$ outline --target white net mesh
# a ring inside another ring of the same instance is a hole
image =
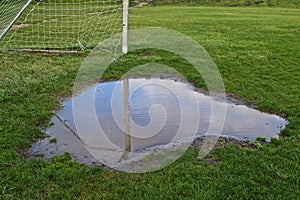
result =
[[[103,40],[113,35],[122,31],[122,0],[38,0],[33,0],[20,17],[14,24],[0,43],[0,47],[7,49],[25,49],[71,51],[76,50],[91,49]],[[6,0],[2,1],[0,0],[1,16],[0,22],[1,32],[16,15],[22,8],[27,1],[25,0]]]
[[[7,31],[9,29],[12,24],[11,24],[14,20],[15,16],[16,18],[19,12],[20,13],[22,9],[22,8],[26,6],[27,1],[23,0],[7,1],[9,0],[0,0],[0,35],[1,37],[4,36],[6,30]]]

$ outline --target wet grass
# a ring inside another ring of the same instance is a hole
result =
[[[127,174],[99,167],[92,168],[70,161],[70,154],[54,158],[51,162],[23,157],[24,151],[34,141],[43,136],[39,130],[39,126],[48,126],[48,120],[59,105],[58,99],[71,94],[72,85],[83,57],[75,55],[66,55],[62,56],[33,53],[0,52],[1,61],[0,66],[0,199],[72,199],[76,198],[87,199],[172,199],[176,198],[201,199],[299,199],[300,156],[300,65],[299,41],[300,35],[299,22],[300,18],[298,9],[240,8],[173,7],[135,8],[131,10],[131,27],[161,26],[179,31],[198,41],[210,54],[221,72],[227,92],[243,100],[249,104],[254,104],[261,110],[279,114],[291,121],[279,139],[272,139],[271,143],[265,146],[256,144],[255,148],[242,147],[234,143],[218,147],[204,160],[197,159],[198,150],[192,148],[173,164],[159,171],[145,174]],[[106,71],[104,78],[113,79],[120,77],[125,71],[139,64],[156,62],[172,66],[185,75],[187,79],[199,86],[206,87],[200,77],[196,75],[187,63],[176,55],[166,52],[150,49],[151,54],[142,55],[138,52],[133,52],[123,57]]]

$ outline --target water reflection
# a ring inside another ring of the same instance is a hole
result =
[[[226,118],[221,135],[247,139],[254,139],[259,136],[264,137],[268,140],[273,137],[277,138],[280,130],[284,128],[287,122],[283,119],[275,115],[270,115],[242,105],[237,105],[231,102],[217,100],[203,94],[193,91],[189,85],[171,80],[151,79],[131,79],[129,80],[101,83],[91,88],[87,91],[76,97],[64,102],[63,109],[58,112],[54,120],[56,124],[48,130],[48,134],[56,137],[58,142],[55,146],[52,143],[52,150],[59,152],[61,147],[76,145],[73,149],[84,148],[88,148],[91,153],[95,156],[99,155],[102,160],[119,160],[127,156],[124,152],[124,150],[135,152],[151,147],[170,143],[176,138],[189,138],[206,134],[210,123],[215,123],[211,117],[213,104],[215,108],[226,106]],[[76,109],[77,116],[81,116],[75,125],[72,108],[72,103],[77,102],[77,105],[85,105],[91,97],[95,99],[94,104],[90,106],[95,110],[96,122],[91,122],[91,110],[87,109]],[[68,130],[79,136],[81,143],[72,141],[67,145],[68,141],[65,137],[63,144],[59,142],[65,133],[57,134],[57,130],[61,130],[66,126]],[[47,151],[51,148],[41,141],[33,147],[33,151],[41,153]],[[101,127],[102,135],[96,131],[98,127]],[[78,134],[78,124],[80,124],[81,134]],[[187,119],[183,124],[182,118]],[[195,124],[198,128],[194,131]],[[200,116],[196,115],[200,112]],[[71,147],[68,151],[72,151]],[[87,152],[85,156],[89,156]]]

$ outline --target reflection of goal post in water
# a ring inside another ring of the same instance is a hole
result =
[[[61,51],[79,51],[92,49],[97,46],[100,42],[118,33],[123,32],[123,52],[127,53],[127,32],[128,10],[128,0],[38,0],[0,0],[0,48],[9,49],[19,49]],[[120,43],[122,39],[120,36]]]

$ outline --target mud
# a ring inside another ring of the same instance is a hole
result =
[[[167,157],[175,157],[185,145],[190,145],[194,139],[204,137],[211,122],[212,108],[211,104],[226,107],[226,116],[221,134],[225,138],[229,138],[239,141],[249,141],[254,140],[258,137],[264,137],[268,142],[272,138],[279,138],[278,134],[288,122],[278,116],[264,113],[244,105],[240,105],[227,100],[216,99],[194,90],[187,84],[172,80],[150,79],[129,79],[129,111],[130,129],[129,143],[131,152],[127,156],[124,150],[126,146],[126,139],[124,119],[124,86],[123,81],[119,81],[100,83],[78,96],[63,102],[62,109],[52,117],[53,126],[49,127],[45,132],[49,137],[39,141],[32,146],[30,152],[35,155],[43,154],[46,159],[67,152],[72,154],[74,160],[91,165],[97,165],[103,163],[113,166],[119,165],[119,169],[125,169],[137,162],[147,158],[149,161],[149,155],[155,156],[159,151],[168,151]],[[88,104],[91,97],[95,97],[95,117],[98,124],[89,123],[89,109],[76,110],[76,115],[81,116],[85,123],[75,123],[74,116],[74,102],[79,102],[83,105]],[[107,141],[93,132],[99,124]],[[183,134],[177,134],[179,129],[188,130]],[[196,124],[198,128],[195,132],[190,128]],[[199,118],[195,118],[197,110],[200,114]],[[134,167],[143,169],[143,164]],[[50,142],[51,138],[56,138],[56,142]],[[188,119],[182,124],[182,118]],[[87,130],[83,135],[82,130]],[[157,164],[162,161],[156,160]],[[184,108],[187,112],[182,112]],[[196,97],[197,101],[193,101]]]

